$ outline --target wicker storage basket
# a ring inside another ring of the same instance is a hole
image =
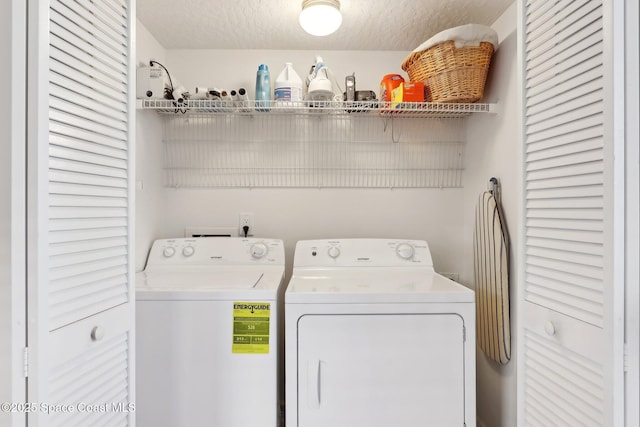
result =
[[[411,81],[420,81],[425,84],[427,102],[476,102],[482,99],[489,66],[494,49],[493,43],[481,42],[479,46],[467,46],[456,48],[454,41],[448,41],[412,54],[402,63],[402,69],[407,72]]]

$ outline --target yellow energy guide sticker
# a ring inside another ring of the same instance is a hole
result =
[[[232,353],[237,354],[269,354],[270,309],[270,302],[234,302],[233,311],[233,334]]]

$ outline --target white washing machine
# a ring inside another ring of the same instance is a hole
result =
[[[293,274],[285,293],[286,401],[286,427],[366,427],[476,426],[475,387],[475,308],[473,291],[436,273],[427,242],[420,241],[362,239],[299,241],[295,250]]]
[[[283,290],[284,265],[284,248],[281,240],[229,238],[158,239],[152,246],[144,272],[137,274],[136,289],[136,414],[138,427],[210,426],[215,427],[278,427],[283,384],[278,359],[282,342],[278,334],[282,327],[278,309]]]

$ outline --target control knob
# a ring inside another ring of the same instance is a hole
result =
[[[340,255],[340,251],[339,247],[335,246],[331,246],[328,250],[328,256],[334,259],[335,259]]]
[[[170,258],[175,255],[175,251],[176,252],[174,247],[168,246],[169,247],[165,247],[163,251],[163,256],[167,258]]]
[[[268,247],[265,243],[259,242],[252,244],[252,245],[250,249],[250,253],[253,258],[258,259],[262,258],[267,255],[268,251]]]
[[[400,243],[396,248],[396,252],[399,257],[403,259],[408,260],[412,258],[414,254],[414,250],[413,246],[407,243]]]
[[[194,247],[189,245],[190,246],[185,246],[182,251],[183,256],[188,257],[192,256],[194,254],[195,250],[195,248]]]

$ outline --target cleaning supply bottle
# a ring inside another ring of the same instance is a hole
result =
[[[334,98],[333,86],[329,76],[328,70],[321,56],[316,56],[316,64],[313,66],[307,79],[307,95],[306,99],[312,101],[318,101],[319,103],[314,103],[313,106],[322,106]]]
[[[253,110],[251,108],[252,106],[245,89],[243,88],[239,88],[237,97],[238,103],[238,107],[241,112],[249,112]]]
[[[386,74],[383,78],[380,84],[380,98],[381,102],[390,102],[392,97],[392,91],[404,82],[405,82],[404,78],[398,74]]]
[[[268,67],[266,64],[261,64],[258,69],[256,79],[256,110],[258,111],[265,112],[270,111],[271,92],[270,75]]]
[[[300,101],[302,101],[303,95],[302,80],[293,68],[292,63],[286,63],[284,68],[275,81],[274,94],[275,102],[277,106],[285,106],[287,107],[300,106]]]

